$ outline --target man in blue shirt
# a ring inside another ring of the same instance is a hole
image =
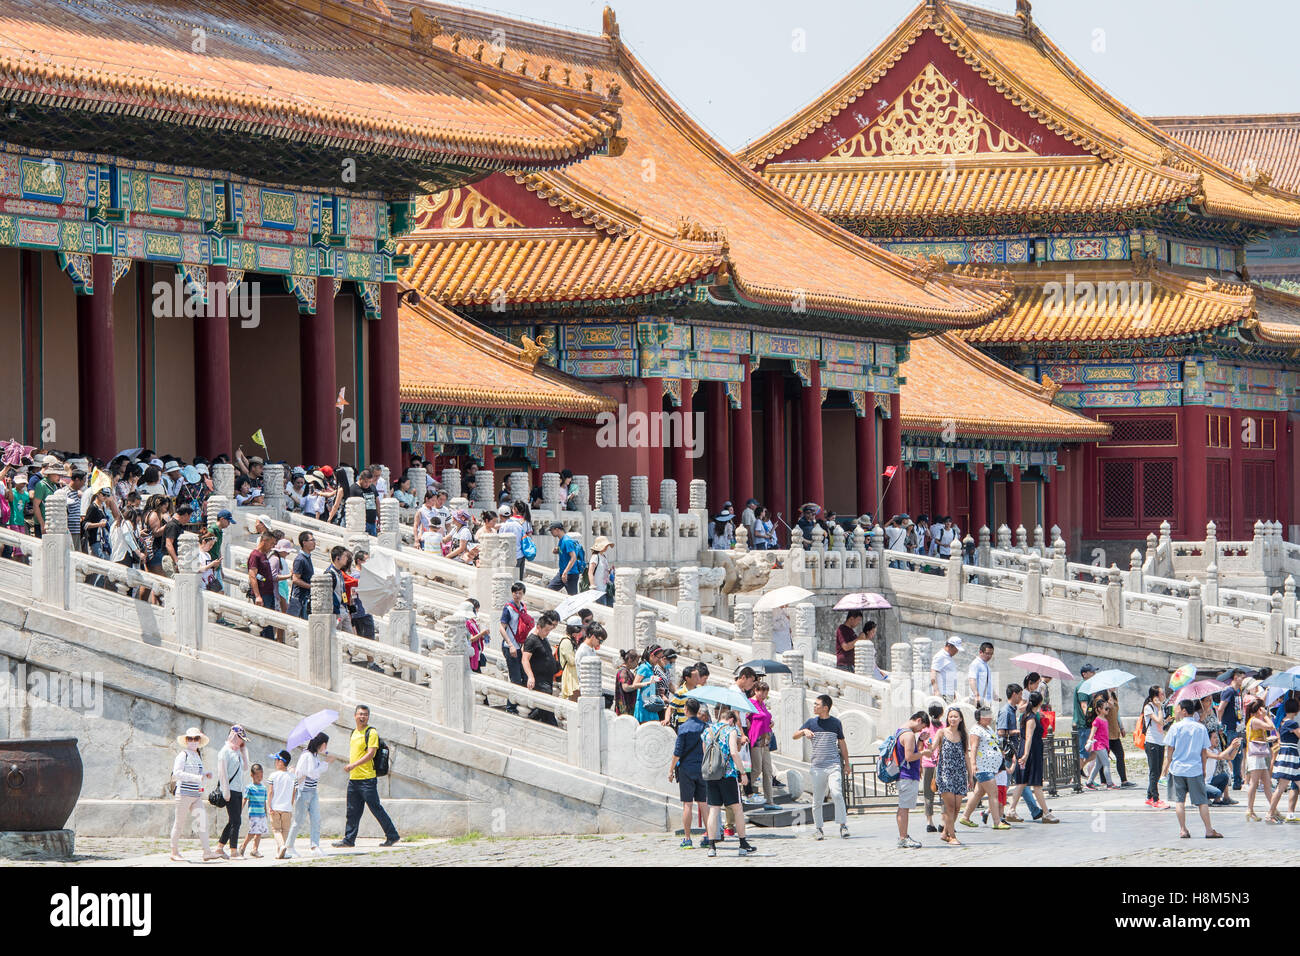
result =
[[[686,719],[679,727],[669,774],[669,782],[677,780],[682,805],[683,839],[679,847],[685,849],[693,847],[691,824],[693,803],[701,815],[707,810],[707,789],[701,775],[703,754],[702,736],[707,726],[699,719],[700,705],[698,700],[689,697],[685,703]]]
[[[571,595],[577,595],[579,577],[586,566],[581,542],[574,536],[566,535],[563,523],[553,521],[549,530],[558,543],[556,548],[558,571],[548,586],[553,590],[564,590]]]
[[[1217,715],[1230,742],[1239,735],[1239,727],[1242,717],[1241,689],[1246,673],[1243,669],[1233,669],[1230,678],[1230,686],[1221,693],[1217,710]],[[1242,772],[1242,757],[1240,749],[1232,762],[1233,790],[1241,790],[1243,785]]]
[[[1205,783],[1205,763],[1208,759],[1231,760],[1241,741],[1235,740],[1222,752],[1211,752],[1209,735],[1204,726],[1195,716],[1199,706],[1197,701],[1186,699],[1180,702],[1182,717],[1165,735],[1165,756],[1163,773],[1170,775],[1174,805],[1182,839],[1190,837],[1185,818],[1185,805],[1189,795],[1193,804],[1198,810],[1209,840],[1223,837],[1212,828],[1208,805],[1209,801]]]

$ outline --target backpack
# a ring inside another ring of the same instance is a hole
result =
[[[568,641],[576,654],[576,648],[572,638],[567,633],[560,641],[556,649],[555,657],[557,668],[554,677],[554,682],[561,682],[563,675],[563,666],[560,662],[561,657],[560,653],[560,649],[565,641]]]
[[[536,559],[537,553],[536,546],[531,537],[526,536],[521,539],[520,549],[523,557],[526,561],[532,561]]]
[[[701,772],[701,779],[708,781],[720,780],[726,776],[726,759],[721,743],[720,734],[712,731],[705,734]]]
[[[535,625],[535,621],[521,603],[511,602],[511,606],[515,607],[518,617],[518,623],[514,633],[516,643],[522,646],[523,641],[520,637],[521,634],[525,639],[533,630]]]
[[[1136,726],[1133,731],[1133,741],[1136,748],[1140,750],[1144,748],[1146,741],[1146,735],[1145,728],[1147,720],[1146,706],[1144,706],[1143,712],[1140,716]]]
[[[885,783],[891,783],[897,781],[901,775],[901,766],[897,752],[901,728],[889,736],[878,750],[876,769],[877,779]]]
[[[387,776],[390,770],[391,754],[389,746],[371,727],[367,728],[366,741],[368,744],[370,732],[374,731],[376,742],[376,751],[372,761],[375,772],[377,777]]]

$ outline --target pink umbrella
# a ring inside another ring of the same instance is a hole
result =
[[[1187,699],[1197,700],[1225,690],[1229,685],[1214,679],[1202,679],[1184,685],[1177,693],[1174,699],[1175,703]]]
[[[1047,654],[1033,653],[1026,653],[1010,659],[1010,663],[1020,665],[1031,671],[1036,671],[1042,675],[1058,678],[1076,679],[1074,674],[1070,670],[1060,659]]]
[[[833,608],[842,611],[853,610],[875,610],[888,609],[893,606],[880,594],[868,592],[861,592],[845,595]]]

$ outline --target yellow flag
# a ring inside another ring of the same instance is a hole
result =
[[[113,484],[109,475],[97,467],[93,468],[91,479],[88,486],[88,490],[91,496],[102,488],[109,488]]]
[[[259,429],[252,435],[252,441],[263,448],[265,452],[266,447],[262,431],[263,430]]]

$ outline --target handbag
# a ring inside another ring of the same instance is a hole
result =
[[[220,787],[218,787],[208,794],[208,800],[209,804],[218,809],[225,808],[227,804],[227,800],[223,794]],[[238,768],[230,777],[227,784],[227,790],[239,772]]]

